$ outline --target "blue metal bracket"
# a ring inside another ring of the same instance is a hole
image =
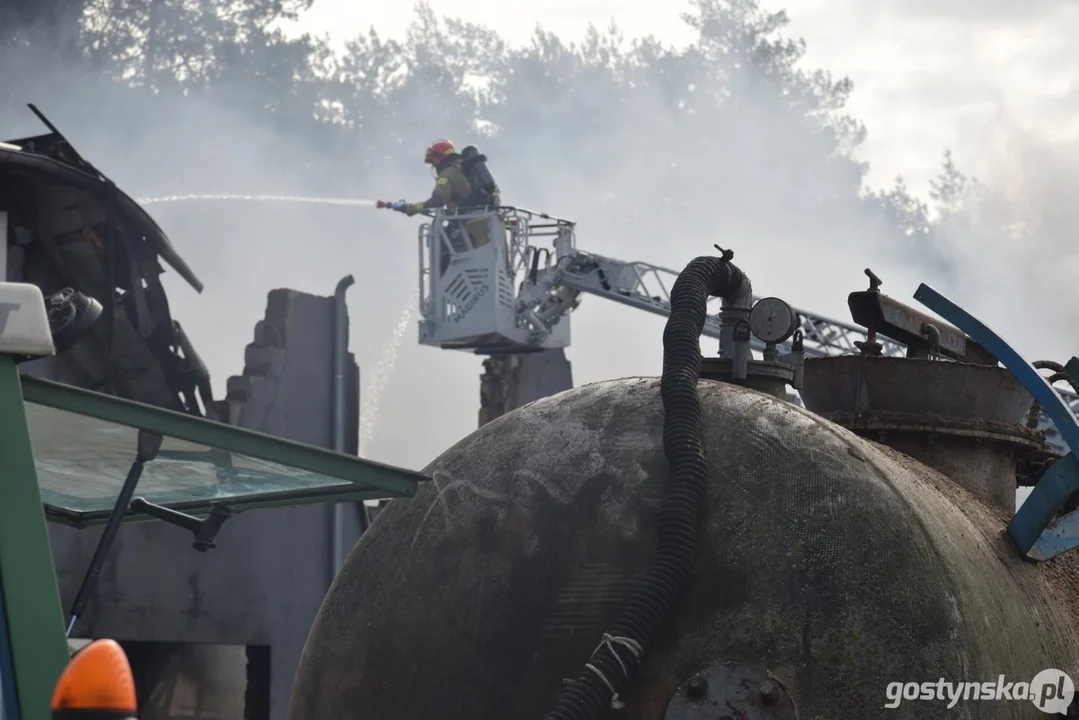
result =
[[[1043,475],[1009,525],[1008,532],[1025,557],[1037,561],[1044,561],[1079,546],[1079,510],[1056,519],[1057,514],[1071,495],[1079,489],[1079,423],[1063,400],[1041,374],[1015,350],[984,324],[929,286],[921,284],[914,295],[915,299],[961,330],[995,357],[1020,381],[1051,419],[1071,452],[1059,460]],[[1074,358],[1065,366],[1069,373],[1079,370],[1079,358]]]

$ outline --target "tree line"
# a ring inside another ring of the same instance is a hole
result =
[[[304,13],[313,0],[0,0],[0,104],[20,102],[15,95],[26,86],[28,65],[17,58],[46,55],[107,80],[112,87],[150,105],[160,96],[220,99],[255,124],[300,137],[323,158],[345,158],[358,176],[376,175],[387,161],[385,148],[399,148],[398,160],[412,162],[430,139],[430,125],[416,120],[436,112],[445,137],[484,136],[492,155],[571,165],[578,181],[611,184],[607,164],[630,153],[640,162],[657,197],[677,187],[670,201],[690,208],[716,205],[715,189],[703,183],[679,186],[680,178],[697,177],[711,167],[732,208],[739,207],[738,173],[755,173],[775,200],[765,210],[798,218],[858,215],[876,241],[894,247],[897,256],[914,251],[944,269],[951,263],[937,236],[942,222],[954,223],[976,183],[958,170],[948,154],[928,202],[914,196],[900,179],[889,189],[865,189],[866,164],[854,158],[867,129],[844,109],[853,88],[850,80],[803,67],[805,43],[787,36],[787,14],[763,10],[757,0],[694,0],[684,18],[697,35],[687,48],[668,48],[653,38],[625,39],[616,28],[590,29],[584,41],[571,44],[539,28],[525,47],[511,47],[490,28],[439,16],[421,3],[404,41],[388,39],[369,29],[335,53],[321,37],[287,35],[280,26]],[[641,214],[641,191],[615,187],[598,200],[634,219]],[[762,193],[751,182],[745,192]]]

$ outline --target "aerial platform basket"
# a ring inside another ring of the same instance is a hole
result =
[[[570,344],[570,318],[566,308],[576,304],[578,292],[568,288],[554,288],[540,292],[527,292],[537,286],[537,279],[574,254],[574,235],[572,222],[517,208],[497,207],[450,213],[436,210],[430,223],[424,224],[419,231],[421,320],[419,324],[419,343],[446,349],[470,350],[480,354],[511,354],[566,347]],[[489,242],[477,246],[476,239],[486,229]]]

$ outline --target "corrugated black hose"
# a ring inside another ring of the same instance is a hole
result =
[[[545,720],[594,720],[605,707],[621,707],[619,696],[635,674],[643,653],[648,649],[662,621],[666,618],[691,571],[695,556],[702,512],[706,498],[707,464],[701,433],[701,409],[697,389],[701,368],[700,337],[707,314],[706,305],[709,296],[730,296],[739,290],[746,279],[742,271],[729,262],[732,254],[725,251],[723,257],[699,257],[690,262],[678,277],[671,291],[671,311],[663,335],[664,351],[661,393],[664,410],[663,447],[670,470],[670,479],[658,517],[658,553],[613,628],[594,651],[581,676],[564,690]]]

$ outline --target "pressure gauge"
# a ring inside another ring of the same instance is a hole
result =
[[[758,338],[766,343],[781,343],[792,337],[798,326],[798,319],[793,309],[783,300],[773,297],[760,299],[752,308],[749,319],[751,332]]]

